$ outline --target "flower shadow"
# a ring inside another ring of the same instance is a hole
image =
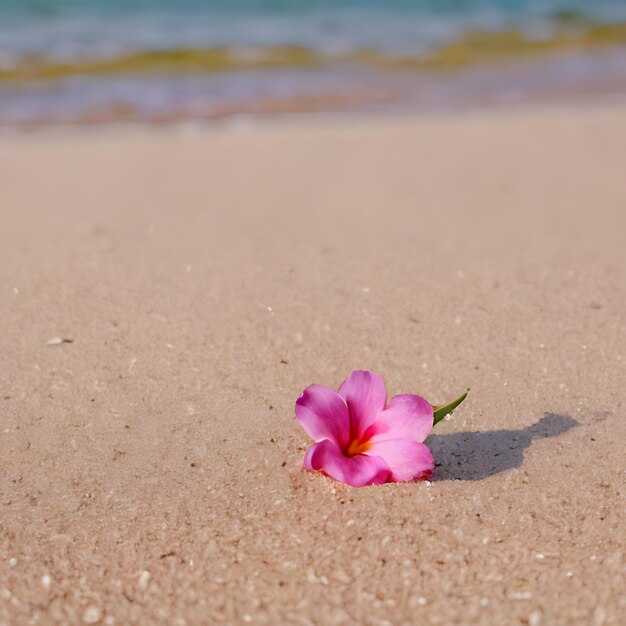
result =
[[[425,442],[431,450],[437,462],[433,480],[481,480],[512,468],[521,467],[523,460],[524,450],[530,446],[533,440],[557,436],[581,424],[569,416],[549,413],[545,415],[531,426],[518,430],[502,430],[482,432],[465,432],[430,436]]]

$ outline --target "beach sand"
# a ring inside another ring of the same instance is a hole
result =
[[[626,107],[600,105],[582,108],[550,107],[399,118],[310,117],[208,127],[77,129],[1,136],[0,151],[0,624],[394,624],[619,624],[626,613],[622,570],[626,354],[626,177]],[[472,387],[469,398],[428,440],[438,463],[433,482],[354,489],[300,469],[309,439],[294,418],[293,404],[303,388],[314,382],[337,387],[354,368],[382,373],[390,394],[418,392],[437,405]]]

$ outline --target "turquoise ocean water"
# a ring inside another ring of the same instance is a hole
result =
[[[296,46],[318,54],[342,57],[354,51],[376,51],[392,55],[425,56],[460,39],[469,32],[519,31],[532,40],[549,40],[565,24],[614,24],[626,21],[626,0],[261,0],[0,0],[0,72],[9,78],[0,82],[0,125],[38,120],[62,121],[113,116],[153,119],[181,116],[209,116],[258,110],[255,102],[263,101],[281,111],[280,101],[297,100],[296,109],[316,97],[322,108],[349,108],[355,106],[388,106],[389,102],[449,102],[474,90],[496,91],[497,80],[511,91],[511,79],[476,67],[451,78],[443,76],[375,72],[344,63],[333,67],[256,69],[177,75],[150,72],[132,76],[106,73],[96,76],[78,73],[54,80],[11,80],[11,72],[25,64],[72,64],[123,58],[137,53],[221,49],[238,50],[252,56],[279,46]],[[534,74],[542,82],[586,79],[620,82],[625,71],[619,49],[599,60],[588,55],[572,55],[566,66],[543,68],[541,72],[520,69],[518,85],[531,84]]]
[[[555,20],[574,16],[608,22],[626,20],[626,0],[289,0],[0,0],[0,51],[4,65],[19,56],[35,54],[60,59],[114,55],[134,50],[161,50],[192,47],[213,47],[227,45],[267,46],[289,44],[330,51],[364,47],[406,52],[418,52],[454,39],[468,29],[525,29],[540,36],[547,36]]]

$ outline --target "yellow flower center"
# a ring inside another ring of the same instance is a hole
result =
[[[372,445],[370,441],[361,441],[357,439],[351,441],[348,447],[346,454],[349,458],[364,453],[370,449]]]

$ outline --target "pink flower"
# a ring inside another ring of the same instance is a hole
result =
[[[394,396],[388,406],[384,381],[379,375],[366,371],[354,371],[337,391],[320,385],[312,385],[306,388],[295,403],[296,418],[316,443],[307,450],[303,465],[305,469],[319,472],[354,487],[391,482],[401,482],[429,478],[434,468],[434,460],[427,446],[422,443],[433,427],[433,407],[425,400],[417,395],[405,394]]]

